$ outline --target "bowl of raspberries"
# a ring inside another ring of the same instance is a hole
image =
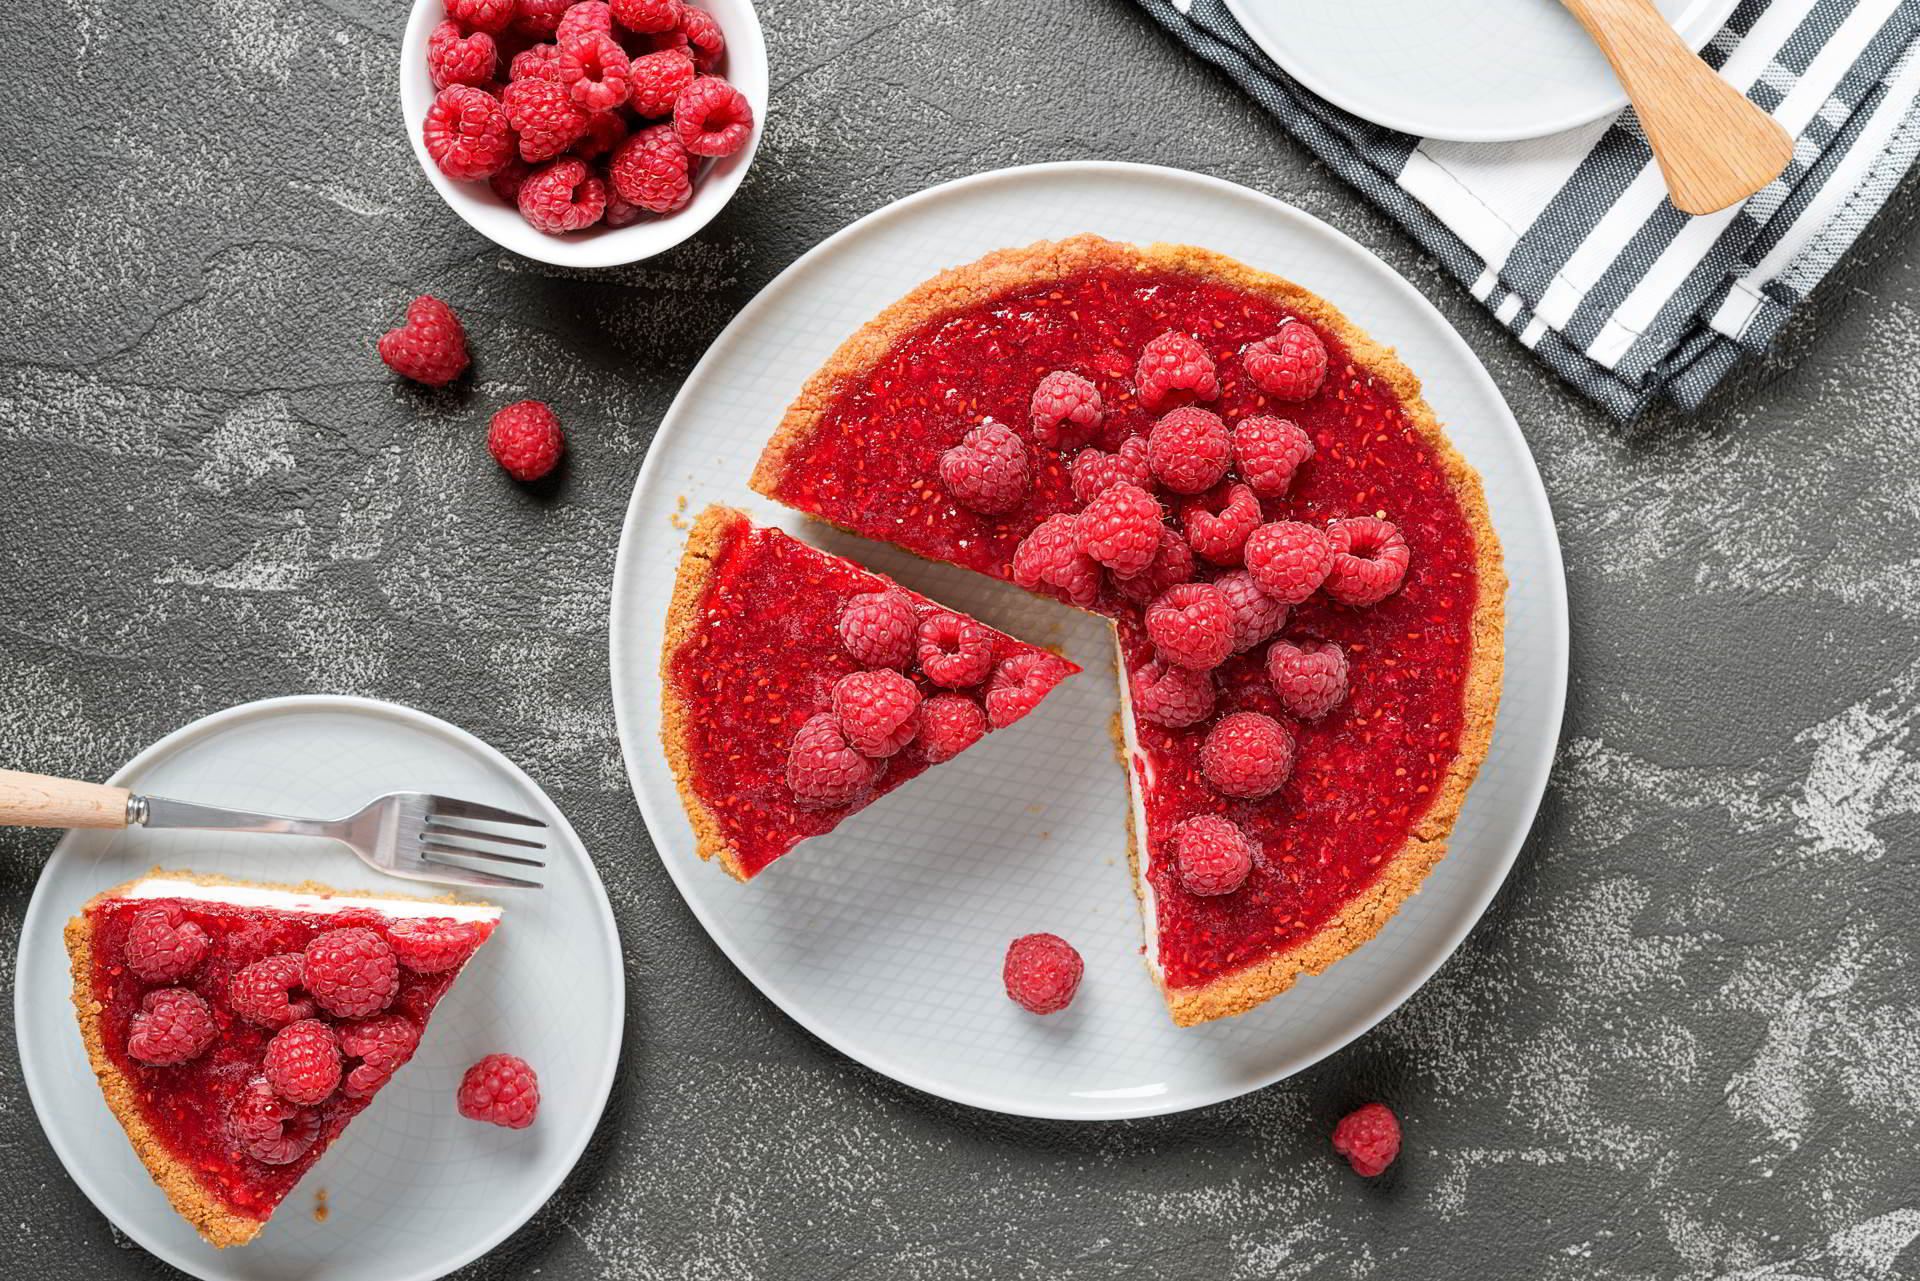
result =
[[[400,84],[403,112],[421,168],[451,208],[483,235],[518,254],[558,265],[592,269],[639,261],[676,246],[709,222],[737,189],[753,156],[768,93],[764,37],[748,0],[416,0],[402,44]]]

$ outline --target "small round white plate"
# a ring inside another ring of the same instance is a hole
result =
[[[1308,89],[1347,111],[1384,126],[1423,137],[1462,141],[1508,141],[1544,136],[1591,122],[1624,109],[1627,98],[1601,52],[1557,0],[1224,0],[1249,36],[1281,67]],[[1692,49],[1701,49],[1734,10],[1738,0],[1654,0]]]
[[[527,1221],[571,1170],[598,1123],[616,1069],[624,1016],[624,982],[618,936],[599,874],[562,814],[521,770],[478,738],[422,712],[368,699],[301,695],[241,705],[194,722],[146,749],[111,780],[138,790],[246,809],[325,817],[345,814],[388,790],[423,790],[499,805],[547,820],[545,890],[453,891],[504,906],[503,924],[441,1001],[416,1055],[305,1176],[252,1244],[223,1252],[205,1243],[158,1191],[100,1095],[77,1032],[62,928],[92,895],[158,865],[259,880],[319,880],[339,888],[434,894],[434,886],[380,876],[342,846],[315,839],[197,832],[73,831],[62,839],[44,868],[22,926],[16,977],[16,1030],[26,1085],[39,1119],[69,1173],[110,1221],[160,1259],[207,1281],[430,1281],[483,1254]],[[495,1051],[520,1054],[538,1071],[546,1100],[534,1126],[514,1132],[459,1118],[452,1103],[460,1076],[476,1059]],[[326,1195],[327,1218],[315,1221],[316,1195]]]
[[[1557,740],[1565,687],[1567,624],[1563,575],[1552,517],[1524,439],[1488,375],[1447,322],[1405,281],[1353,241],[1297,209],[1225,181],[1169,169],[1114,163],[1064,163],[999,171],[929,189],[863,219],[814,248],[769,285],[717,339],[664,419],[636,484],[616,569],[611,618],[612,677],[622,743],[635,791],[666,868],[714,939],[771,1000],[843,1053],[914,1087],[975,1106],[1024,1115],[1097,1120],[1171,1112],[1219,1101],[1272,1082],[1333,1052],[1396,1007],[1453,951],[1502,881],[1532,821]],[[1222,251],[1317,290],[1407,359],[1466,457],[1481,471],[1511,572],[1506,687],[1493,748],[1456,830],[1452,853],[1375,942],[1250,1014],[1193,1029],[1174,1028],[1141,960],[1141,928],[1126,861],[1127,794],[1107,730],[1115,707],[1110,635],[1103,622],[988,579],[823,529],[750,494],[745,480],[790,397],[850,332],[928,276],[998,248],[1085,232],[1133,242],[1186,241]],[[1033,715],[879,801],[743,886],[699,860],[658,740],[661,629],[688,518],[710,501],[732,502],[1029,640],[1060,644],[1087,672],[1063,683]],[[999,975],[1007,942],[1030,930],[1060,933],[1084,953],[1087,973],[1075,1005],[1059,1016],[1033,1018],[1006,999]]]

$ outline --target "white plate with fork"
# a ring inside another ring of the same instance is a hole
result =
[[[22,926],[16,973],[15,1027],[26,1086],[48,1138],[70,1174],[108,1219],[147,1250],[195,1277],[236,1281],[297,1277],[305,1281],[429,1281],[476,1259],[522,1225],[560,1185],[597,1127],[617,1067],[624,1017],[624,983],[618,934],[598,872],[566,820],[535,782],[490,746],[444,721],[394,704],[351,697],[299,696],[245,704],[196,721],[145,749],[110,781],[144,792],[244,810],[316,816],[347,815],[382,793],[412,790],[462,798],[544,819],[544,889],[447,889],[504,906],[503,925],[441,1001],[415,1056],[304,1178],[256,1241],[242,1249],[216,1251],[173,1212],[134,1154],[94,1082],[75,1024],[62,930],[66,919],[95,894],[158,865],[259,881],[319,880],[342,890],[436,893],[435,887],[381,876],[343,846],[319,838],[184,830],[74,830],[62,838],[43,870]],[[531,1128],[512,1132],[458,1118],[453,1095],[464,1068],[491,1051],[526,1057],[540,1075],[544,1106]]]

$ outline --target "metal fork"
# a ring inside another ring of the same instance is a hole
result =
[[[543,888],[540,883],[471,868],[449,859],[465,859],[543,868],[542,860],[456,842],[544,851],[544,843],[453,824],[479,822],[541,828],[548,826],[540,819],[484,804],[419,792],[397,792],[380,797],[345,819],[326,821],[233,810],[135,793],[128,789],[0,769],[0,825],[116,829],[133,827],[211,830],[323,837],[348,845],[366,864],[390,875],[421,881],[496,888]]]

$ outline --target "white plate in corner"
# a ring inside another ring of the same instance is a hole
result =
[[[1557,744],[1566,681],[1567,621],[1564,580],[1552,515],[1524,438],[1485,370],[1445,320],[1404,280],[1352,240],[1301,211],[1232,183],[1173,169],[1076,161],[998,171],[934,187],[867,216],[807,253],[765,288],[715,341],[665,417],[634,487],[615,574],[610,626],[613,691],[623,749],[634,789],[667,871],[718,944],[771,1001],[838,1050],[913,1087],[983,1109],[1059,1119],[1120,1119],[1198,1108],[1261,1087],[1322,1059],[1390,1013],[1452,953],[1501,884],[1531,824]],[[1106,624],[989,579],[822,528],[751,494],[745,483],[768,435],[802,382],[863,322],[931,275],[995,249],[1086,231],[1133,242],[1196,242],[1292,278],[1323,295],[1403,355],[1465,455],[1482,473],[1511,576],[1505,693],[1491,752],[1457,826],[1453,851],[1378,938],[1334,967],[1242,1017],[1186,1030],[1174,1028],[1140,958],[1141,928],[1126,862],[1126,787],[1107,732],[1116,699]],[[885,797],[743,886],[700,861],[659,743],[659,655],[666,608],[688,519],[709,502],[731,502],[1029,640],[1059,645],[1084,668],[1023,721]],[[1038,1020],[1008,1002],[999,979],[1006,943],[1036,929],[1071,939],[1087,960],[1081,993],[1068,1012]]]
[[[297,696],[246,704],[203,718],[162,739],[129,762],[111,781],[154,793],[256,810],[327,817],[344,814],[387,791],[417,789],[470,799],[540,816],[549,823],[543,891],[449,889],[504,906],[503,924],[441,1000],[416,1054],[305,1176],[257,1238],[245,1247],[217,1251],[169,1207],[103,1100],[77,1033],[62,928],[92,895],[159,865],[261,880],[318,880],[340,888],[433,894],[432,885],[380,876],[344,847],[318,839],[198,832],[72,831],[60,841],[41,874],[22,926],[16,973],[16,1030],[26,1087],[42,1126],[70,1174],[107,1218],[156,1257],[204,1281],[431,1281],[485,1253],[532,1217],[570,1172],[599,1121],[617,1067],[624,1019],[624,976],[614,919],[595,867],[564,817],[533,781],[502,755],[467,732],[415,710],[359,697]],[[521,1054],[539,1072],[544,1104],[532,1127],[515,1132],[458,1118],[452,1100],[465,1067],[493,1051]],[[316,1192],[327,1193],[327,1218],[314,1219]]]

